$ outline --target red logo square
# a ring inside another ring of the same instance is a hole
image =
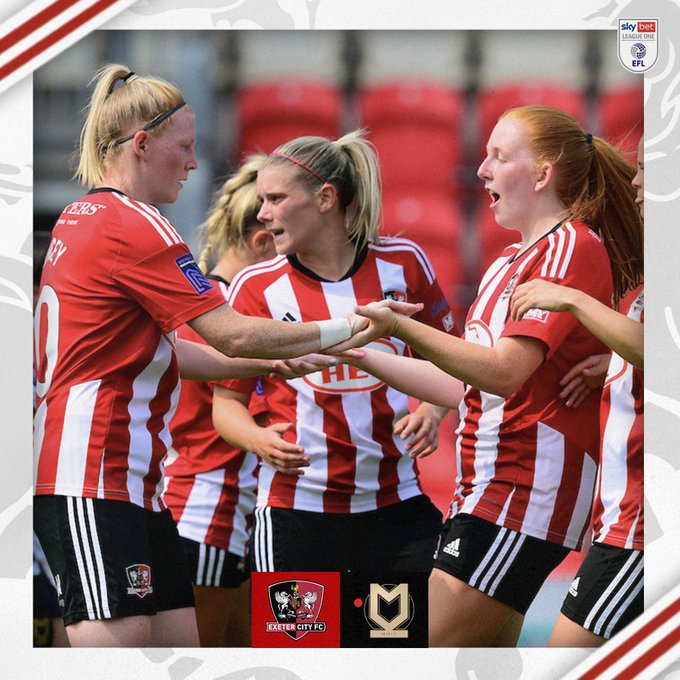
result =
[[[638,21],[637,32],[644,33],[651,33],[656,32],[656,21]]]
[[[340,647],[340,574],[336,572],[258,572],[251,574],[252,634],[252,648],[302,647],[307,648]]]

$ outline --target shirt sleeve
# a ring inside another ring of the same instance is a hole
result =
[[[533,279],[541,278],[562,285],[580,290],[609,306],[612,299],[612,280],[609,259],[601,243],[592,241],[588,235],[578,234],[574,249],[567,266],[560,272],[560,276],[547,276],[543,273],[544,261],[541,257],[519,276],[515,286]],[[582,326],[573,314],[566,312],[554,312],[536,309],[530,309],[520,321],[509,320],[500,337],[532,337],[542,341],[547,347],[547,359],[559,347],[566,337]]]
[[[182,324],[225,303],[224,297],[201,272],[193,257],[184,243],[179,243],[164,248],[141,260],[117,270],[113,275],[115,282],[143,307],[165,332],[170,332]]]

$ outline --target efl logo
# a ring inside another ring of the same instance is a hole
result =
[[[339,608],[339,574],[331,572],[288,573],[284,572],[263,572],[252,574],[252,647],[339,647],[340,637]]]
[[[619,59],[623,66],[628,70],[635,73],[639,73],[647,71],[655,64],[658,54],[659,23],[657,19],[618,19],[619,32],[618,49]]]

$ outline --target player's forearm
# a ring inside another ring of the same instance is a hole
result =
[[[234,447],[244,450],[252,450],[253,436],[259,429],[246,404],[236,399],[222,398],[213,402],[213,425],[220,436]],[[248,397],[244,394],[244,401],[248,402]]]
[[[275,320],[243,315],[233,310],[227,303],[188,322],[190,326],[211,345],[227,356],[234,357],[269,358],[292,358],[312,353],[341,342],[352,336],[352,328],[349,320],[344,318],[306,323],[289,323]]]
[[[569,305],[569,311],[594,335],[625,360],[642,369],[644,368],[644,325],[620,313],[581,291],[575,290],[570,296]]]
[[[201,380],[205,381],[252,377],[273,371],[273,361],[265,359],[234,358],[228,357],[209,346],[185,340],[178,339],[176,348],[181,377],[184,379]]]
[[[408,318],[399,317],[395,334],[404,341],[418,354],[434,364],[443,371],[465,383],[486,392],[506,398],[519,389],[544,359],[544,352],[541,343],[530,338],[503,338],[493,347],[485,347],[448,334]]]
[[[348,362],[375,376],[387,384],[402,392],[410,395],[422,401],[428,402],[446,408],[456,408],[462,396],[464,389],[461,381],[443,371],[428,361],[385,353],[380,351],[365,349],[366,357],[357,360],[349,359]]]

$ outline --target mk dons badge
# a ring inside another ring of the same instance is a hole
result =
[[[371,628],[369,637],[392,638],[408,638],[408,626],[413,618],[414,612],[414,600],[410,597],[407,583],[385,585],[371,583],[368,597],[364,606],[364,614]],[[396,603],[396,611],[387,615],[382,610],[382,603]]]
[[[658,53],[659,23],[658,19],[618,19],[619,41],[619,58],[624,67],[628,70],[635,73],[643,73],[653,66],[657,59]]]

